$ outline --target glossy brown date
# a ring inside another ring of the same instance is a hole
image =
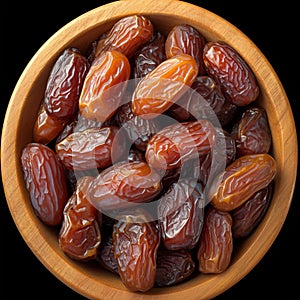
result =
[[[249,154],[268,153],[271,145],[272,139],[271,133],[267,116],[266,112],[264,108],[256,107],[251,107],[244,111],[240,118],[233,126],[231,133],[234,138],[235,138],[237,147],[237,155],[238,157]]]
[[[133,114],[131,102],[127,102],[119,107],[115,115],[115,119],[117,123],[127,134],[130,142],[134,144],[136,148],[144,152],[146,149],[148,143],[151,138],[159,129],[159,124],[157,120],[153,119],[144,119],[140,117]]]
[[[204,46],[203,55],[204,62],[207,73],[221,86],[223,92],[232,103],[238,106],[245,106],[251,103],[257,99],[260,91],[256,78],[251,69],[246,62],[233,47],[222,41],[210,41]]]
[[[235,160],[236,156],[236,148],[235,139],[228,132],[221,128],[215,126],[216,134],[216,142],[214,147],[205,155],[200,156],[199,158],[193,159],[185,163],[182,169],[181,175],[186,178],[191,178],[196,179],[201,182],[206,186],[211,183],[215,176],[222,171],[231,163]]]
[[[268,186],[257,192],[244,203],[232,211],[231,214],[233,222],[232,227],[232,233],[234,238],[241,238],[249,236],[261,221],[263,217],[264,217],[271,202],[272,196],[273,196],[274,182],[271,182]]]
[[[123,283],[129,290],[145,292],[151,289],[155,285],[156,269],[156,264],[157,252],[160,240],[158,231],[154,222],[149,222],[149,218],[141,212],[139,216],[134,215],[133,219],[129,213],[124,218],[119,220],[114,226],[113,235],[114,252],[117,263],[119,275]]]
[[[131,58],[140,46],[149,41],[153,35],[154,29],[153,25],[149,19],[144,16],[140,15],[133,15],[131,16],[123,17],[115,23],[111,29],[107,32],[105,37],[99,40],[96,51],[96,56],[102,55],[105,51],[116,50],[122,53],[129,58]]]
[[[135,162],[122,161],[111,166],[102,171],[94,180],[90,187],[90,195],[92,203],[97,209],[101,211],[131,207],[139,203],[149,202],[150,201],[159,194],[162,188],[161,181],[161,177],[159,173],[152,169],[144,162],[135,161]]]
[[[202,34],[195,28],[190,25],[186,24],[181,24],[173,27],[170,31],[166,39],[165,46],[165,50],[167,58],[169,58],[181,54],[185,53],[191,55],[196,61],[198,65],[199,69],[198,74],[203,75],[206,73],[203,60],[203,49],[206,43],[206,40]]]
[[[101,239],[101,243],[98,249],[98,251],[96,259],[98,261],[100,265],[111,272],[115,274],[119,274],[117,262],[114,253],[113,239],[112,234],[104,238]]]
[[[82,87],[90,65],[85,56],[81,54],[79,50],[75,48],[67,48],[60,56],[55,63],[48,79],[44,97],[45,109],[52,118],[69,121],[78,109],[78,102]]]
[[[167,112],[168,115],[170,115],[180,122],[190,119],[195,119],[199,120],[204,118],[210,120],[215,123],[219,122],[221,127],[229,124],[237,114],[237,106],[231,103],[224,95],[219,85],[209,76],[198,76],[192,85],[190,90],[187,91],[177,102],[173,104]]]
[[[170,250],[191,249],[195,247],[199,239],[203,225],[205,201],[201,184],[192,180],[184,179],[172,184],[169,189],[159,200],[157,211],[158,225],[161,237],[161,240],[165,248]]]
[[[95,120],[88,119],[83,116],[78,112],[74,118],[67,124],[66,124],[64,128],[56,138],[55,141],[57,143],[64,139],[69,135],[74,132],[85,131],[83,130],[94,128],[100,129],[103,127],[105,127],[117,125],[113,117],[103,122],[99,122]]]
[[[208,207],[205,214],[205,219],[202,231],[199,242],[199,245],[197,253],[199,272],[207,274],[216,274],[224,272],[228,267],[231,261],[233,249],[232,224],[232,219],[230,213],[228,212],[221,211],[213,207]]]
[[[73,259],[83,261],[91,260],[96,258],[97,252],[101,239],[100,227],[97,220],[96,209],[93,207],[88,199],[88,195],[89,191],[88,188],[94,177],[90,176],[85,176],[80,178],[77,182],[75,190],[69,199],[64,209],[64,217],[59,234],[59,245],[63,252]]]
[[[113,160],[120,158],[123,154],[125,148],[125,141],[122,135],[118,134],[119,128],[115,126],[108,126],[99,129],[97,128],[92,128],[72,133],[55,145],[55,151],[66,168],[75,170],[102,169],[111,165]],[[116,137],[118,141],[115,141]]]
[[[197,63],[193,57],[187,54],[182,54],[170,58],[164,61],[160,64],[152,71],[142,78],[137,85],[132,96],[132,109],[134,114],[146,119],[151,119],[164,112],[185,93],[197,77],[198,69]]]
[[[157,31],[153,33],[152,38],[145,44],[134,53],[132,67],[132,77],[138,79],[138,80],[145,76],[150,72],[154,70],[159,64],[166,60],[165,49],[165,37],[161,32]]]
[[[65,205],[68,200],[68,190],[63,166],[55,152],[47,146],[39,143],[28,143],[23,149],[21,155],[21,161],[24,179],[26,187],[29,192],[30,200],[35,213],[42,222],[48,225],[55,226],[60,225],[63,219],[63,210]]]
[[[66,121],[62,121],[51,117],[46,110],[44,105],[41,105],[38,114],[37,118],[34,124],[33,133],[33,141],[39,143],[45,144],[46,145],[48,144],[56,138],[64,129],[66,125]]]
[[[173,251],[163,249],[159,249],[157,253],[157,264],[155,282],[155,286],[160,287],[173,286],[188,279],[193,273],[196,268],[196,266],[191,253],[189,250],[171,250]]]
[[[111,118],[115,111],[118,107],[124,95],[128,80],[130,76],[131,69],[130,64],[126,56],[120,52],[115,50],[106,51],[106,52],[94,59],[88,73],[85,78],[79,100],[79,111],[85,118],[98,121],[103,122]]]
[[[209,198],[215,207],[221,210],[230,211],[238,207],[248,200],[253,194],[269,185],[275,177],[277,172],[277,165],[275,160],[270,154],[253,154],[251,155],[246,155],[236,159],[222,172],[216,176],[209,190]]]
[[[146,161],[152,166],[159,169],[167,169],[178,168],[184,162],[191,159],[208,153],[215,144],[215,140],[216,130],[210,121],[206,120],[201,120],[197,121],[194,121],[172,124],[163,128],[151,138],[147,146],[145,157]]]

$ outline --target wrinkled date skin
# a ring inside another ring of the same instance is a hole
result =
[[[198,76],[192,85],[190,90],[189,90],[175,103],[170,108],[167,113],[179,121],[184,121],[193,118],[198,120],[204,118],[216,123],[216,118],[222,126],[229,124],[231,122],[237,111],[237,106],[231,103],[224,95],[219,85],[209,76]]]
[[[203,49],[206,42],[204,37],[198,30],[191,26],[187,24],[181,24],[173,27],[169,33],[166,39],[165,46],[165,50],[167,58],[168,58],[184,53],[191,55],[196,61],[198,65],[199,69],[198,75],[203,75],[206,73],[203,60]]]
[[[137,149],[141,150],[141,151],[145,152],[148,143],[151,138],[159,129],[159,124],[157,120],[153,119],[144,119],[134,115],[132,111],[131,102],[127,102],[119,107],[115,115],[116,120],[118,125],[123,128],[120,130],[125,130],[131,143],[134,143]]]
[[[57,154],[66,168],[76,170],[85,170],[98,168],[102,169],[111,165],[113,160],[120,158],[125,150],[125,140],[122,135],[118,134],[119,128],[116,126],[109,126],[98,129],[99,128],[92,128],[82,131],[74,132],[55,145],[55,150]],[[117,139],[117,141],[113,140]]]
[[[134,55],[138,48],[150,40],[153,34],[154,30],[153,25],[149,19],[144,16],[138,15],[134,15],[125,17],[116,22],[113,26],[107,33],[105,37],[99,40],[96,51],[96,56],[98,56],[109,50],[116,50],[120,52],[126,56],[130,59]]]
[[[159,194],[162,188],[161,181],[161,177],[159,173],[152,169],[144,162],[132,162],[122,161],[111,166],[102,171],[94,180],[90,187],[90,199],[96,208],[101,211],[130,207],[139,203],[149,202],[150,201]]]
[[[184,281],[188,279],[193,273],[196,267],[191,252],[188,250],[173,250],[171,251],[163,249],[159,249],[157,253],[157,266],[156,271],[155,286],[160,287],[172,286]]]
[[[72,121],[68,123],[56,138],[55,142],[58,143],[69,135],[74,132],[84,131],[84,130],[92,128],[96,128],[101,129],[99,128],[117,125],[113,117],[109,119],[104,122],[99,122],[95,120],[88,119],[83,116],[78,112]]]
[[[129,214],[114,225],[113,236],[114,251],[120,277],[125,286],[132,291],[138,291],[145,292],[151,289],[155,285],[156,269],[156,262],[157,252],[160,240],[159,234],[155,222],[149,222],[148,216],[144,216],[141,211],[140,217],[136,216],[132,218]]]
[[[198,69],[197,63],[193,57],[187,54],[182,54],[170,58],[164,61],[160,64],[152,71],[150,72],[139,81],[132,95],[132,109],[134,114],[146,119],[151,119],[164,112],[185,93],[197,77]]]
[[[266,187],[262,189],[257,192],[244,203],[237,208],[232,211],[231,214],[233,222],[232,227],[232,233],[234,238],[241,238],[249,236],[250,234],[257,226],[261,221],[265,214],[271,202],[272,196],[273,196],[274,182],[272,182]]]
[[[33,141],[39,143],[45,144],[46,145],[48,144],[58,136],[64,129],[66,125],[66,123],[67,122],[52,118],[47,112],[44,104],[40,106],[40,107],[37,118],[34,125],[33,132]]]
[[[148,42],[139,49],[135,53],[133,57],[132,76],[134,78],[139,79],[145,76],[150,72],[154,70],[159,64],[166,60],[165,49],[165,37],[161,32],[157,31],[153,35],[149,42]]]
[[[114,254],[113,239],[112,235],[110,235],[103,239],[102,238],[101,243],[98,249],[97,257],[96,258],[100,265],[111,272],[115,274],[119,274],[118,267],[118,265]]]
[[[250,198],[253,194],[269,185],[275,177],[277,172],[277,165],[275,160],[270,154],[254,154],[252,155],[246,155],[236,159],[224,171],[217,175],[209,190],[209,199],[211,199],[211,203],[218,209],[226,211],[230,211],[238,207]]]
[[[238,106],[245,106],[251,103],[257,99],[260,91],[256,78],[252,71],[245,61],[234,48],[222,41],[217,41],[213,42],[208,42],[204,47],[203,54],[203,58],[207,73],[210,76],[221,86],[223,92],[232,103]]]
[[[205,214],[205,220],[199,242],[199,247],[197,252],[197,256],[199,264],[198,268],[200,272],[208,274],[210,273],[214,274],[221,273],[227,269],[231,261],[232,254],[233,248],[232,225],[232,219],[230,213],[228,212],[221,211],[213,207],[209,207]]]
[[[67,48],[61,55],[55,63],[51,71],[47,84],[44,98],[46,110],[51,117],[61,120],[70,120],[78,109],[78,102],[84,80],[89,69],[90,65],[85,56],[80,53],[76,48]]]
[[[145,155],[146,161],[152,166],[158,169],[170,169],[177,168],[184,162],[188,160],[208,153],[215,144],[215,140],[216,130],[210,121],[206,120],[201,120],[197,121],[192,121],[172,124],[165,127],[153,136],[148,143]]]
[[[193,159],[185,163],[182,169],[182,176],[186,177],[190,177],[196,179],[201,182],[206,186],[214,179],[215,175],[219,173],[224,170],[227,166],[235,160],[236,156],[236,147],[235,140],[228,132],[221,128],[215,126],[216,134],[216,143],[209,153],[201,156],[197,161],[197,159]]]
[[[237,149],[237,156],[240,157],[244,155],[263,153],[268,153],[271,145],[272,139],[266,112],[265,109],[258,107],[251,107],[244,112],[239,120],[234,125],[231,134],[236,139]]]
[[[21,161],[25,183],[30,195],[30,200],[35,213],[43,223],[52,226],[60,225],[63,219],[63,209],[68,200],[68,191],[64,169],[59,159],[56,154],[52,149],[45,145],[37,143],[29,143],[23,148],[21,156]]]
[[[112,116],[119,105],[124,95],[128,80],[130,76],[131,69],[129,61],[125,55],[115,50],[110,50],[95,58],[84,81],[81,94],[79,100],[79,111],[85,118],[102,122],[106,121]]]
[[[201,184],[192,180],[184,179],[172,184],[168,191],[160,198],[157,210],[158,224],[162,242],[165,248],[170,250],[189,249],[194,248],[198,241],[201,233],[203,222],[205,201]]]
[[[89,193],[88,188],[94,177],[90,176],[84,176],[79,179],[74,192],[69,199],[64,209],[64,217],[59,234],[59,244],[61,248],[67,255],[73,259],[83,261],[91,260],[96,258],[97,252],[101,239],[100,227],[97,220],[96,209],[91,204],[87,197]]]

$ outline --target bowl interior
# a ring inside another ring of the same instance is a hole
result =
[[[149,294],[156,298],[171,299],[175,293],[180,297],[203,299],[211,298],[221,293],[232,286],[249,272],[260,260],[269,249],[279,232],[287,215],[294,188],[297,166],[297,146],[295,125],[287,97],[278,77],[267,60],[257,47],[238,29],[222,18],[200,7],[180,1],[156,1],[149,3],[139,0],[135,1],[116,1],[90,11],[67,24],[47,41],[38,51],[29,63],[20,78],[11,97],[3,126],[1,156],[2,177],[7,201],[14,220],[23,238],[40,261],[60,280],[79,293],[91,299],[103,299],[103,297],[114,299],[131,299],[146,298]],[[166,34],[175,24],[188,23],[196,28],[209,40],[223,40],[232,45],[243,57],[255,73],[262,91],[259,100],[260,105],[266,109],[273,137],[272,154],[278,163],[279,171],[275,183],[274,197],[265,218],[251,236],[235,246],[231,264],[225,272],[217,275],[198,275],[184,283],[168,288],[155,288],[145,294],[137,294],[134,298],[117,277],[93,263],[82,263],[71,260],[62,253],[57,243],[58,231],[42,224],[34,215],[24,183],[20,160],[20,154],[23,147],[32,140],[33,126],[49,73],[56,58],[66,47],[73,46],[84,52],[88,49],[89,45],[112,26],[119,18],[132,14],[142,14],[150,18],[155,28]]]

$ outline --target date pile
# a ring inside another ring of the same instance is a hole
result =
[[[132,15],[121,19],[89,46],[86,54],[73,47],[64,50],[52,66],[33,130],[33,140],[24,147],[21,154],[21,160],[25,182],[35,214],[46,225],[58,228],[58,243],[63,252],[72,259],[84,262],[94,260],[98,266],[116,274],[129,290],[145,292],[154,287],[171,286],[187,280],[196,274],[215,274],[223,272],[230,266],[234,241],[249,236],[264,217],[272,198],[274,182],[277,170],[276,162],[270,153],[272,142],[266,111],[258,103],[260,91],[256,77],[239,53],[224,41],[207,41],[201,33],[189,24],[178,24],[166,35],[159,31],[147,17],[139,15]]]

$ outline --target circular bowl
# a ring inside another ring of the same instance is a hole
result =
[[[1,163],[3,184],[6,198],[11,214],[18,229],[31,250],[46,268],[66,285],[78,293],[90,299],[146,299],[150,296],[154,299],[199,299],[211,299],[230,288],[250,272],[264,256],[280,232],[289,210],[296,180],[298,154],[295,125],[290,105],[281,82],[269,62],[252,41],[233,25],[219,16],[193,4],[180,1],[164,0],[147,2],[137,0],[135,1],[117,1],[101,6],[82,15],[67,24],[52,36],[37,52],[27,65],[15,87],[8,106],[3,126],[1,145]],[[156,28],[166,34],[176,24],[187,23],[198,29],[209,40],[222,40],[233,46],[243,57],[252,69],[258,80],[261,90],[259,104],[265,108],[269,119],[273,142],[271,153],[278,163],[278,173],[276,177],[273,199],[263,220],[250,236],[235,247],[229,268],[221,274],[209,275],[200,274],[187,281],[176,286],[165,288],[154,288],[145,294],[129,292],[118,277],[91,264],[82,264],[68,258],[60,249],[57,240],[57,231],[42,224],[33,212],[23,178],[20,160],[20,154],[23,147],[32,140],[32,132],[35,119],[51,67],[58,56],[66,47],[73,46],[84,52],[93,41],[110,28],[118,19],[133,14],[141,14],[150,18]]]

